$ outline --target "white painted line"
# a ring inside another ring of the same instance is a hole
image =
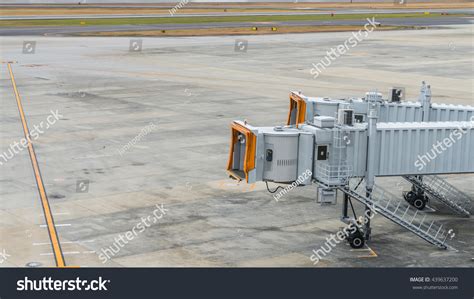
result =
[[[137,145],[132,146],[135,148],[142,149],[149,149],[150,147],[149,146]]]
[[[70,215],[70,213],[68,212],[61,212],[57,213],[52,213],[55,215],[53,216],[62,215]],[[42,214],[38,214],[38,216],[44,217],[44,215]]]
[[[82,241],[76,241],[79,243],[91,243],[96,241],[94,240],[86,240]]]
[[[71,224],[55,224],[55,227],[62,227],[71,226]],[[40,226],[40,227],[45,228],[48,226],[44,224],[43,224],[41,225]]]
[[[48,245],[52,244],[49,242],[45,242],[43,243],[32,243],[33,246],[37,246]]]
[[[80,252],[78,251],[72,251],[70,252],[63,252],[64,255],[73,254],[80,254]]]
[[[94,155],[96,156],[92,155],[79,157],[75,157],[71,158],[74,160],[83,159],[91,159],[105,157],[110,157],[114,155],[108,154],[104,154],[102,155]]]
[[[96,241],[94,240],[87,240],[83,241],[64,241],[60,243],[62,244],[76,244],[91,243]],[[36,242],[31,244],[34,246],[38,246],[49,245],[52,243],[48,242],[40,242],[36,243]]]
[[[80,252],[78,251],[72,251],[70,252],[63,252],[63,255],[67,255],[80,254]],[[40,253],[40,255],[45,256],[53,255],[53,253],[51,252],[47,252],[49,253]]]
[[[54,216],[61,215],[70,215],[70,213],[68,212],[62,212],[58,213],[54,213],[53,212]]]
[[[95,128],[90,126],[85,126],[78,125],[74,126],[75,128],[82,129],[89,129],[90,130]]]

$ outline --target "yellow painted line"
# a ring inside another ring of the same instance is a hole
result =
[[[51,210],[40,171],[33,145],[31,141],[30,136],[20,96],[16,84],[11,65],[12,64],[8,63],[8,68],[10,75],[10,77],[15,95],[18,108],[22,124],[24,135],[28,142],[28,149],[33,168],[38,189],[48,230],[49,235],[51,242],[57,268],[58,267],[66,267],[59,239],[56,230]]]
[[[368,246],[367,247],[366,251],[367,250],[368,250],[370,254],[366,256],[356,256],[359,258],[367,258],[378,257],[378,256],[373,249]]]

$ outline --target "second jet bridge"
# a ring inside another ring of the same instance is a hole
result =
[[[381,93],[375,92],[367,92],[364,98],[332,99],[325,97],[308,97],[299,92],[292,92],[290,95],[290,103],[287,121],[287,125],[293,125],[305,123],[313,123],[314,116],[324,116],[337,117],[338,113],[340,109],[351,109],[354,114],[354,121],[360,123],[367,122],[369,109],[375,109],[378,116],[379,122],[435,122],[458,121],[467,121],[474,120],[474,106],[465,105],[441,104],[432,102],[430,86],[423,83],[420,92],[418,99],[413,101],[402,101],[384,100]]]
[[[252,169],[244,169],[242,164],[229,163],[229,171],[253,172],[247,183],[258,181],[269,181],[285,183],[295,181],[299,175],[309,169],[313,172],[313,178],[329,185],[343,184],[346,177],[364,177],[368,173],[374,176],[403,176],[443,174],[474,173],[474,158],[468,149],[474,148],[474,122],[414,123],[375,123],[373,136],[369,136],[370,131],[369,124],[356,124],[352,126],[335,126],[331,128],[323,128],[312,125],[301,125],[297,128],[285,127],[255,127],[239,122],[239,126],[244,127],[256,138],[256,149],[245,147],[239,148],[240,151],[248,149],[250,153],[239,152],[239,156],[245,156],[248,161],[252,161]]]

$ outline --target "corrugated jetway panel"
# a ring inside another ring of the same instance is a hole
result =
[[[432,103],[431,107],[429,120],[433,122],[438,121],[474,121],[474,106],[467,106],[447,104],[438,104]]]
[[[422,121],[422,108],[420,103],[410,102],[404,102],[402,103],[384,103],[380,105],[380,109],[378,114],[379,116],[378,122],[418,122]]]
[[[354,109],[355,117],[356,122],[367,122],[367,114],[369,107],[369,102],[361,99],[335,100],[327,98],[313,98],[301,96],[307,103],[306,120],[311,123],[315,115],[337,117],[338,109],[345,108]],[[420,102],[409,102],[411,101],[397,103],[387,102],[376,102],[378,109],[378,122],[422,122],[423,109]],[[440,121],[470,121],[474,116],[474,106],[469,106],[446,104],[441,104],[431,103],[430,116],[429,121],[433,122]]]
[[[290,131],[286,132],[269,131],[264,133],[264,158],[263,179],[265,180],[277,182],[290,182],[295,181],[297,176],[298,156],[298,146],[299,134],[298,132]]]
[[[474,173],[474,156],[471,151],[474,147],[474,122],[429,122],[425,123],[377,123],[377,143],[380,148],[376,150],[375,163],[378,167],[375,172],[375,176],[390,176],[432,174],[467,173]]]
[[[312,133],[306,132],[302,132],[299,136],[298,151],[298,172],[297,170],[298,179],[300,178],[304,179],[300,183],[300,185],[306,185],[311,183],[311,181],[313,170],[313,155],[314,137]]]
[[[359,128],[355,127],[349,130],[345,129],[343,132],[343,140],[346,145],[347,151],[347,163],[352,166],[352,176],[361,177],[365,175],[366,171],[366,165],[367,141],[367,135],[366,124],[361,124]]]
[[[258,136],[261,141],[258,145],[258,148],[262,148],[262,151],[257,150],[256,161],[257,159],[257,171],[261,171],[262,175],[257,175],[261,180],[285,183],[296,181],[307,170],[312,171],[313,134],[292,128],[273,127],[275,128],[262,127],[258,129]],[[304,175],[304,180],[299,182],[300,185],[311,184],[311,175]],[[263,167],[259,167],[261,164]]]

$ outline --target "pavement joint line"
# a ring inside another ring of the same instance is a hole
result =
[[[61,268],[66,266],[61,246],[54,222],[54,220],[47,195],[44,185],[39,166],[32,142],[30,138],[30,135],[19,92],[17,88],[11,64],[9,62],[7,65],[9,72],[12,85],[18,108],[25,138],[27,139],[28,145],[28,150],[34,173],[41,201],[45,219],[48,228],[48,232],[54,254],[56,266]]]

